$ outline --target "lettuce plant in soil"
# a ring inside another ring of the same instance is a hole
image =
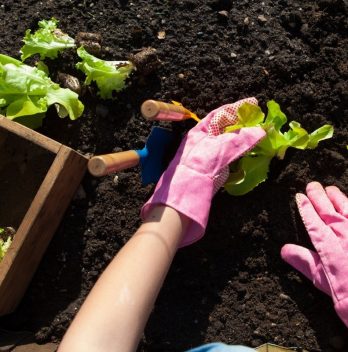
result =
[[[291,147],[298,149],[313,149],[317,147],[319,142],[332,137],[334,128],[330,125],[325,125],[309,134],[297,121],[291,121],[289,124],[290,129],[285,132],[281,131],[287,121],[287,117],[281,110],[279,104],[272,100],[267,103],[268,111],[266,118],[260,107],[252,104],[246,103],[239,108],[237,113],[239,118],[237,124],[226,127],[225,132],[231,132],[244,127],[261,126],[266,132],[266,137],[255,147],[243,157],[230,165],[230,175],[224,187],[230,195],[243,195],[249,192],[262,182],[266,180],[272,158],[283,159],[288,148]]]
[[[67,49],[79,47],[76,52],[82,61],[75,66],[86,74],[85,84],[89,86],[93,80],[97,84],[99,96],[104,99],[109,99],[113,98],[113,94],[122,90],[126,87],[126,80],[135,69],[140,73],[145,76],[154,71],[160,64],[155,49],[151,48],[142,49],[139,53],[130,56],[129,61],[109,61],[103,60],[92,55],[95,51],[99,52],[101,48],[99,42],[101,39],[99,34],[81,32],[77,35],[76,40],[61,31],[57,26],[59,21],[53,17],[49,20],[42,20],[38,22],[39,29],[33,33],[28,29],[23,40],[24,44],[20,52],[22,61],[34,55],[39,54],[41,60],[47,58],[54,59],[58,57],[58,54]]]
[[[25,36],[23,40],[24,45],[21,49],[21,60],[23,61],[28,58],[35,54],[39,54],[41,61],[47,57],[51,59],[54,59],[58,57],[58,54],[66,49],[75,47],[75,40],[57,28],[58,20],[54,18],[49,19],[51,20],[42,20],[38,22],[39,29],[32,34],[30,29],[26,30]]]
[[[68,89],[64,89],[50,79],[47,74],[43,69],[44,66],[33,67],[26,65],[19,61],[11,57],[0,54],[0,112],[4,113],[7,118],[14,120],[32,128],[37,128],[41,126],[42,121],[49,106],[55,105],[58,115],[62,118],[69,116],[71,120],[75,120],[83,114],[84,107],[77,94]]]
[[[106,61],[98,58],[90,54],[81,46],[77,51],[78,56],[81,58],[81,62],[77,63],[76,67],[86,74],[85,84],[89,85],[93,81],[96,83],[99,90],[100,97],[104,99],[109,99],[113,97],[113,91],[118,92],[124,89],[126,85],[126,80],[135,68],[135,66],[129,61]]]

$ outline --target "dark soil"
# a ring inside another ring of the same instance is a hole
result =
[[[101,32],[103,39],[104,57],[108,59],[124,59],[144,47],[155,47],[163,64],[158,71],[145,79],[134,76],[130,85],[115,101],[101,101],[89,93],[83,99],[86,107],[84,115],[78,121],[60,120],[52,108],[45,121],[42,132],[85,153],[101,153],[142,147],[151,127],[139,114],[140,105],[146,99],[177,100],[202,117],[212,109],[248,96],[256,96],[264,108],[267,99],[275,99],[290,118],[298,121],[310,131],[327,122],[335,126],[334,138],[324,142],[314,151],[290,150],[284,160],[272,162],[269,179],[248,195],[234,198],[222,191],[215,197],[206,234],[203,240],[188,248],[179,250],[145,332],[139,351],[181,351],[206,342],[218,341],[256,346],[266,342],[306,348],[310,351],[348,351],[348,332],[335,313],[331,300],[312,286],[306,279],[281,260],[279,252],[282,245],[289,242],[309,245],[308,237],[299,218],[294,201],[294,193],[303,191],[310,180],[317,180],[326,185],[335,184],[348,194],[348,162],[346,146],[348,142],[348,115],[347,6],[345,0],[302,1],[298,0],[231,1],[207,0],[158,1],[153,0],[121,1],[100,0],[22,1],[3,0],[0,5],[1,52],[17,56],[25,29],[34,28],[38,20],[54,16],[59,19],[61,29],[74,36],[80,31]],[[34,331],[40,342],[60,340],[76,312],[103,269],[138,227],[140,207],[152,192],[152,186],[142,187],[138,170],[132,169],[119,174],[119,183],[115,184],[112,176],[96,179],[87,175],[52,242],[22,303],[13,315],[1,319],[1,327]],[[48,63],[54,76],[58,70],[76,74],[73,64],[78,59],[74,53],[65,53],[61,59]],[[183,132],[193,124],[186,122],[173,126]],[[158,31],[165,31],[166,35],[162,40],[157,38]]]

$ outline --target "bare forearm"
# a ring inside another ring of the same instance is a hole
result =
[[[165,206],[161,206],[153,209],[145,222],[117,255],[104,272],[89,295],[64,338],[58,351],[99,351],[135,351],[146,323],[175,253],[188,219],[173,209]]]

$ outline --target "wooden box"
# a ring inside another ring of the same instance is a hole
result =
[[[0,264],[0,316],[13,312],[22,298],[54,233],[58,226],[85,172],[88,159],[70,148],[40,134],[19,124],[0,116],[0,227],[10,226],[17,230],[10,247]]]

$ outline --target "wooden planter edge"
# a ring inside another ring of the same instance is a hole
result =
[[[41,260],[43,255],[59,224],[86,170],[88,159],[70,148],[16,123],[17,126],[7,126],[15,123],[9,121],[5,121],[0,116],[0,121],[9,130],[51,151],[56,152],[56,156],[18,229],[11,246],[0,264],[0,316],[14,311],[22,298]]]

